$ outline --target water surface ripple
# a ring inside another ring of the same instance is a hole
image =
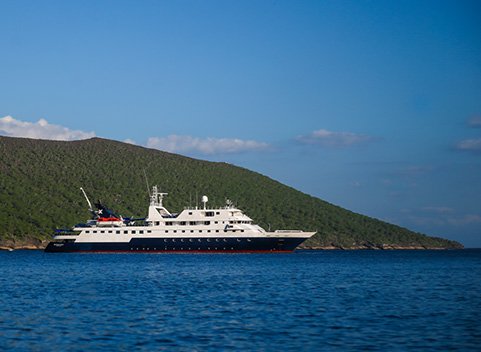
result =
[[[47,254],[37,251],[0,252],[1,273],[0,278],[0,350],[25,350],[40,351],[63,350],[75,351],[96,350],[103,351],[124,350],[209,351],[232,350],[280,351],[357,350],[479,350],[481,341],[481,250],[458,250],[453,251],[299,251],[292,254],[233,255],[225,254],[203,255],[177,254]]]

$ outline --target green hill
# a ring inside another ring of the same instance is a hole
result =
[[[195,195],[208,194],[211,206],[223,206],[226,198],[231,199],[252,218],[264,228],[314,230],[318,233],[304,245],[312,247],[372,248],[410,247],[441,248],[462,248],[459,243],[439,238],[430,237],[343,209],[289,187],[257,173],[225,163],[208,162],[119,142],[97,138],[70,142],[37,140],[7,137],[0,137],[0,244],[49,239],[54,228],[71,226],[89,217],[86,203],[78,187],[83,187],[92,200],[99,199],[124,216],[146,216],[148,197],[144,175],[145,171],[151,184],[158,184],[164,192],[170,193],[165,202],[166,208],[177,213],[185,206],[194,203]]]

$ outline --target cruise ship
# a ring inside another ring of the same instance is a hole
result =
[[[297,230],[279,230],[271,232],[265,230],[254,222],[231,202],[227,199],[225,207],[215,208],[208,208],[208,196],[202,196],[202,207],[188,207],[178,214],[170,213],[163,205],[163,200],[167,193],[161,193],[156,185],[150,193],[150,204],[148,210],[148,216],[144,219],[122,218],[99,202],[95,203],[95,211],[85,191],[81,188],[82,192],[88,203],[92,218],[85,223],[79,224],[67,230],[58,230],[46,248],[45,252],[124,252],[139,253],[152,252],[175,253],[179,252],[194,253],[236,253],[263,252],[268,253],[291,252],[301,243],[316,233]]]

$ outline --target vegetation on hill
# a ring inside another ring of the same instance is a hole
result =
[[[195,205],[195,198],[205,194],[209,196],[209,206],[223,206],[227,197],[264,228],[279,229],[299,229],[318,232],[304,245],[314,247],[370,248],[407,247],[450,248],[462,247],[459,243],[439,238],[430,237],[340,208],[317,198],[309,196],[260,174],[228,164],[203,161],[119,142],[97,138],[70,142],[37,140],[7,137],[0,137],[0,241],[49,238],[55,228],[69,227],[89,218],[86,202],[78,188],[83,187],[92,200],[99,199],[122,216],[146,216],[148,197],[144,174],[144,169],[151,184],[158,184],[162,191],[170,194],[163,203],[172,212],[178,212],[188,205]]]

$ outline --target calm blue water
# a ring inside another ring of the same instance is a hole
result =
[[[265,351],[370,350],[481,350],[481,250],[457,251],[301,251],[291,254],[238,255],[112,254],[47,254],[37,251],[0,252],[0,350],[68,351],[102,350],[165,350],[196,351],[245,350]]]

